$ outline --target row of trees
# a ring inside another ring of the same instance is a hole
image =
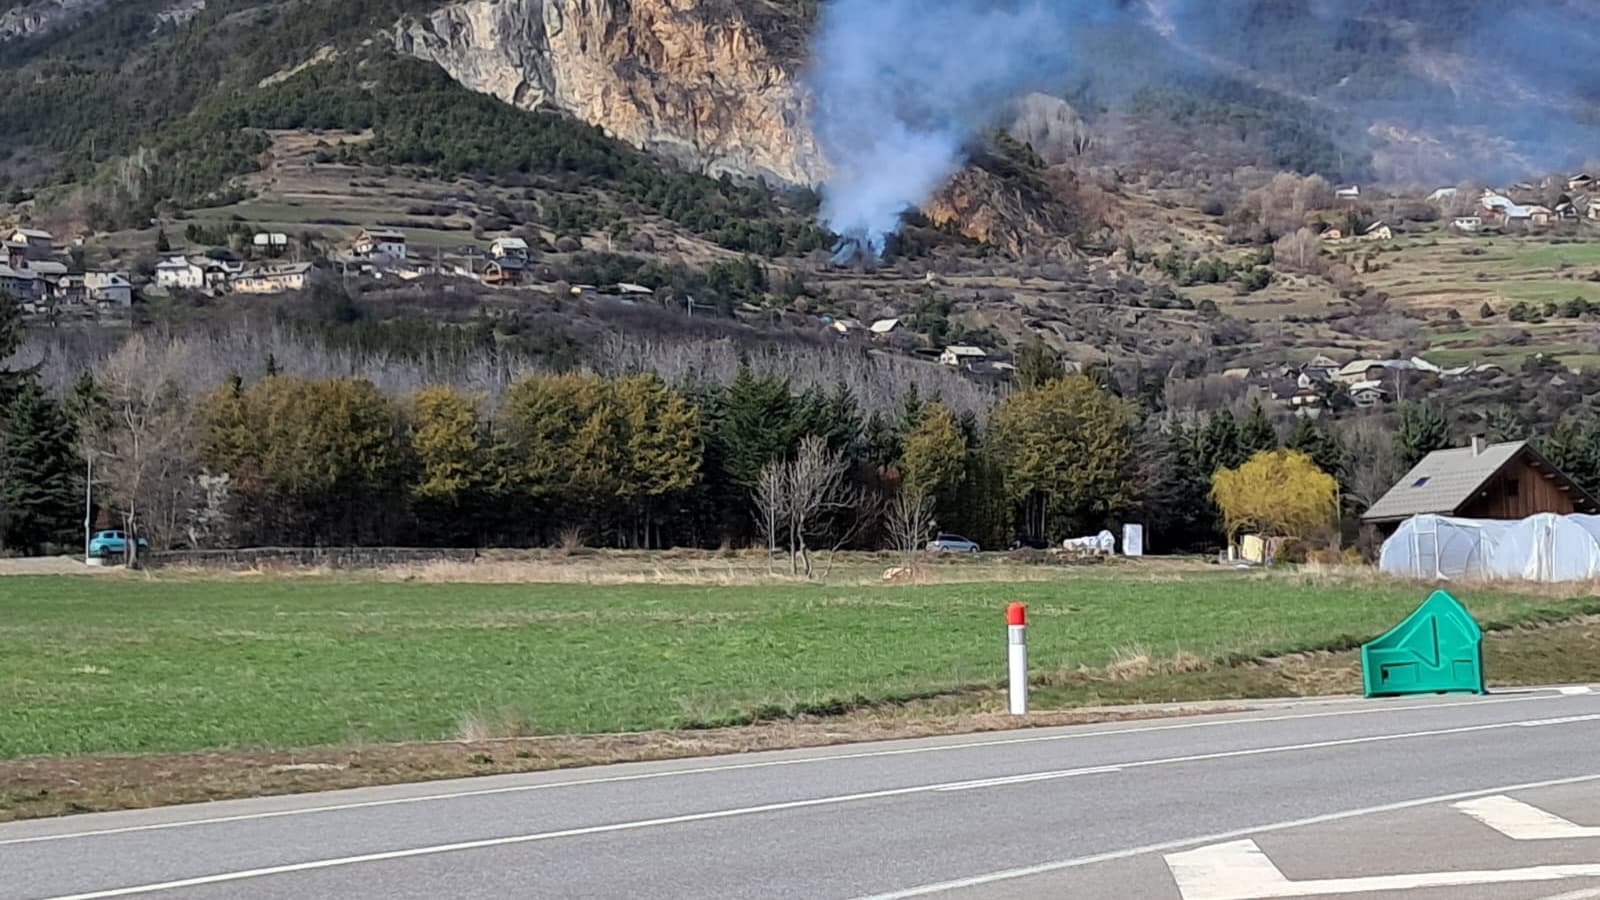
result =
[[[1301,453],[1335,481],[1347,525],[1417,460],[1463,434],[1438,408],[1402,403],[1393,414],[1361,413],[1334,422],[1276,421],[1258,401],[1199,415],[1173,403],[1156,406],[1140,384],[1123,385],[1110,370],[1070,376],[1043,347],[1024,347],[1015,387],[1004,397],[918,389],[909,377],[935,366],[858,378],[840,360],[839,383],[752,354],[743,366],[621,343],[608,345],[609,373],[533,371],[490,359],[471,365],[372,360],[348,353],[318,354],[296,343],[231,343],[220,356],[212,342],[138,333],[75,377],[63,377],[60,357],[0,369],[0,537],[10,549],[76,545],[86,469],[93,464],[97,521],[140,532],[158,546],[387,543],[547,545],[576,530],[616,546],[753,544],[797,552],[795,569],[807,568],[814,547],[915,547],[936,526],[999,548],[1023,533],[1055,540],[1130,521],[1146,522],[1153,550],[1215,548],[1228,530],[1213,475],[1284,447]],[[1528,438],[1590,490],[1600,490],[1600,420],[1576,411],[1534,430],[1511,408],[1495,407],[1472,430],[1496,440]],[[21,333],[0,326],[0,360],[16,359]],[[264,356],[266,364],[230,374],[227,366]]]

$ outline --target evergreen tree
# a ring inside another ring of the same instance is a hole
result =
[[[23,314],[21,304],[8,293],[0,290],[0,364],[8,359],[20,348],[25,337],[25,331],[22,318]],[[15,369],[0,366],[0,409],[9,404],[38,371],[39,364],[27,368]]]
[[[903,436],[908,434],[917,427],[921,419],[923,408],[925,404],[916,385],[911,383],[907,388],[902,397],[900,417],[898,423],[898,433]]]
[[[719,418],[708,440],[716,446],[725,471],[734,484],[747,488],[754,486],[763,468],[769,463],[790,453],[802,434],[805,424],[797,413],[801,412],[787,382],[768,376],[757,376],[747,368],[742,368],[724,395]]]
[[[1396,440],[1402,463],[1408,469],[1416,465],[1424,457],[1434,451],[1449,447],[1449,428],[1444,416],[1427,404],[1403,403],[1400,407],[1400,420]]]
[[[1146,439],[1145,469],[1147,482],[1145,517],[1150,547],[1170,552],[1217,544],[1219,540],[1217,528],[1218,514],[1209,497],[1210,485],[1199,459],[1200,425],[1191,430],[1181,422],[1176,422]]]
[[[1546,435],[1537,440],[1537,448],[1556,467],[1593,495],[1600,496],[1600,422],[1569,417],[1563,419]]]
[[[1491,443],[1500,443],[1524,440],[1529,436],[1528,429],[1524,422],[1509,407],[1500,406],[1489,409],[1485,415],[1485,439]]]
[[[1221,409],[1214,412],[1199,436],[1197,461],[1202,475],[1209,481],[1210,476],[1220,468],[1235,468],[1248,458],[1241,445],[1238,427],[1232,412],[1226,409]]]
[[[70,540],[81,515],[82,473],[74,448],[76,432],[61,407],[46,397],[36,383],[26,382],[4,409],[4,430],[0,445],[0,507],[5,511],[5,545],[37,552],[46,543]]]
[[[887,469],[901,456],[901,440],[894,424],[875,410],[869,418],[865,427],[864,442],[864,454],[866,461],[878,469]]]
[[[1300,417],[1290,432],[1283,446],[1308,454],[1320,469],[1331,474],[1339,474],[1343,467],[1343,451],[1336,433],[1317,424],[1310,418]]]
[[[1276,450],[1280,445],[1278,434],[1269,419],[1259,398],[1253,402],[1239,434],[1239,445],[1242,454],[1247,458],[1258,452]]]
[[[1029,389],[1041,387],[1050,382],[1065,376],[1065,369],[1056,353],[1041,341],[1034,339],[1024,344],[1017,356],[1016,369],[1016,380],[1019,387]]]

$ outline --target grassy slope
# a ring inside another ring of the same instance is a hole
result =
[[[1106,664],[1133,646],[1160,658],[1183,650],[1207,658],[1349,644],[1392,625],[1422,598],[1418,589],[1404,586],[1334,587],[1220,574],[1174,579],[1084,577],[1050,583],[846,588],[395,584],[328,580],[107,581],[83,578],[10,578],[0,599],[0,756],[230,747],[300,747],[350,741],[385,741],[455,737],[468,716],[508,731],[608,731],[732,722],[857,699],[886,701],[1003,680],[1001,606],[1011,598],[1032,606],[1031,650],[1035,673]],[[1572,612],[1576,605],[1476,592],[1464,597],[1483,622]]]

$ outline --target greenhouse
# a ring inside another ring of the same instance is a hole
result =
[[[1485,520],[1421,514],[1405,521],[1381,548],[1380,569],[1387,574],[1424,580],[1519,580],[1549,582],[1588,580],[1600,577],[1600,516],[1539,514],[1520,520]]]

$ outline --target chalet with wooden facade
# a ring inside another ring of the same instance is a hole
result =
[[[1524,441],[1488,444],[1476,438],[1470,447],[1437,451],[1428,455],[1362,516],[1362,521],[1389,532],[1414,515],[1432,514],[1481,519],[1517,520],[1536,514],[1600,514],[1600,502]]]

